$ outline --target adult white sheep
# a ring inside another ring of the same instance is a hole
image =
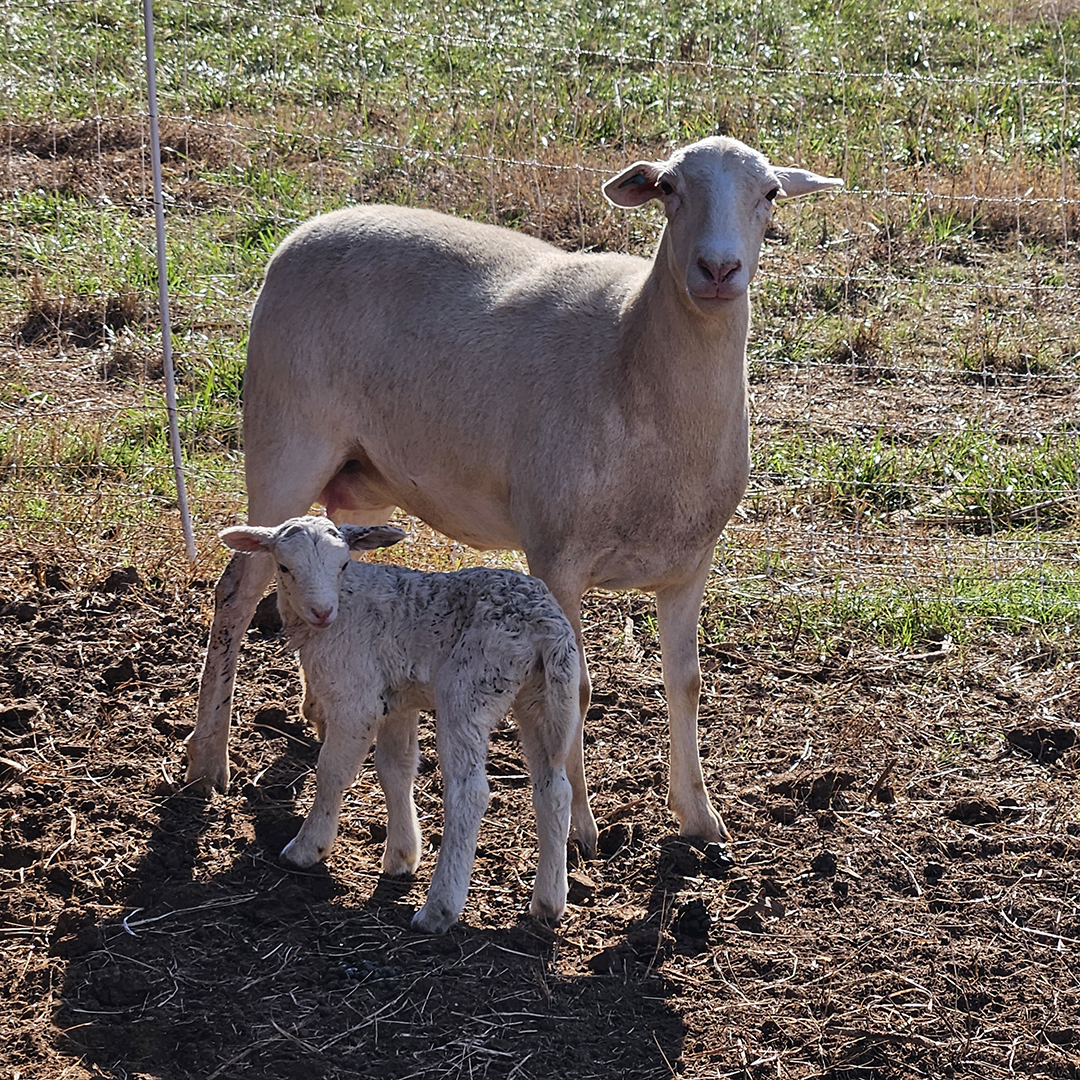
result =
[[[484,768],[491,731],[512,705],[530,774],[539,835],[539,861],[530,910],[535,917],[555,922],[566,910],[566,845],[570,821],[571,790],[564,761],[578,725],[579,658],[573,630],[544,583],[514,571],[483,568],[436,574],[350,560],[350,552],[390,546],[406,535],[394,527],[335,526],[328,518],[305,516],[271,527],[232,527],[219,536],[234,551],[269,556],[258,561],[277,566],[278,604],[291,646],[298,651],[307,689],[319,703],[324,730],[315,801],[297,836],[281,851],[283,861],[304,869],[327,857],[336,837],[343,793],[354,781],[372,742],[376,741],[375,766],[387,800],[387,833],[382,870],[396,875],[413,873],[421,858],[421,839],[412,790],[418,764],[417,709],[435,709],[444,798],[444,825],[438,859],[427,899],[412,921],[415,928],[441,933],[458,920],[465,904],[481,820],[490,796]]]
[[[659,199],[668,220],[652,261],[618,254],[568,254],[520,233],[420,210],[368,205],[326,214],[298,228],[272,257],[252,319],[244,395],[244,432],[249,521],[273,525],[321,501],[336,521],[383,522],[397,505],[471,547],[524,550],[532,573],[545,580],[579,635],[581,595],[591,587],[655,591],[671,740],[669,803],[683,834],[723,840],[727,833],[706,792],[696,743],[700,674],[697,651],[698,616],[716,539],[743,494],[749,471],[746,347],[751,282],[774,201],[840,186],[842,182],[799,169],[773,167],[760,153],[730,138],[713,137],[681,149],[664,162],[636,162],[603,185],[609,201],[628,208]],[[273,570],[262,562],[233,558],[219,581],[196,726],[187,744],[189,784],[225,789],[228,783],[227,739],[236,660],[246,626]],[[567,766],[574,793],[571,818],[578,841],[591,853],[598,831],[587,800],[580,729]],[[582,663],[581,711],[589,704],[589,679]]]

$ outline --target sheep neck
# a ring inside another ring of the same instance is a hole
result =
[[[747,388],[746,345],[749,323],[749,297],[745,294],[715,313],[705,314],[697,310],[673,278],[669,266],[666,230],[649,272],[628,299],[624,308],[625,370],[623,374],[624,395],[631,410],[642,404],[653,415],[678,417],[681,427],[698,414],[705,429],[728,425],[733,418],[745,413]]]

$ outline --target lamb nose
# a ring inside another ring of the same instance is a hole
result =
[[[311,612],[315,622],[322,624],[328,623],[332,612],[332,608],[318,608],[312,607]]]

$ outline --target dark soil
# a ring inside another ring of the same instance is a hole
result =
[[[787,643],[705,645],[702,735],[707,781],[735,839],[727,848],[678,838],[665,805],[666,713],[645,598],[595,597],[587,613],[595,696],[587,727],[588,761],[602,855],[584,865],[571,853],[573,907],[554,933],[526,917],[536,850],[527,782],[510,723],[496,733],[489,758],[492,794],[463,925],[437,939],[409,931],[434,865],[441,813],[433,731],[425,728],[418,800],[429,848],[416,881],[383,880],[377,872],[385,814],[369,765],[346,801],[341,838],[326,868],[291,874],[275,858],[310,802],[318,747],[299,719],[294,662],[265,628],[249,632],[238,682],[231,791],[204,801],[181,791],[181,740],[191,728],[210,590],[203,582],[171,593],[120,567],[93,583],[11,551],[0,568],[0,996],[0,1061],[4,1078],[132,1078],[469,1077],[532,1078],[795,1077],[1080,1077],[1080,809],[1076,777],[1079,692],[1064,666],[1029,672],[1002,643],[929,661],[868,650],[822,657]]]

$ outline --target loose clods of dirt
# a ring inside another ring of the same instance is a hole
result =
[[[1048,729],[1041,726],[1031,729],[1014,728],[1006,733],[1006,741],[1012,747],[1028,755],[1036,762],[1042,764],[1052,764],[1058,761],[1077,744],[1077,731],[1072,728],[1064,728]]]

